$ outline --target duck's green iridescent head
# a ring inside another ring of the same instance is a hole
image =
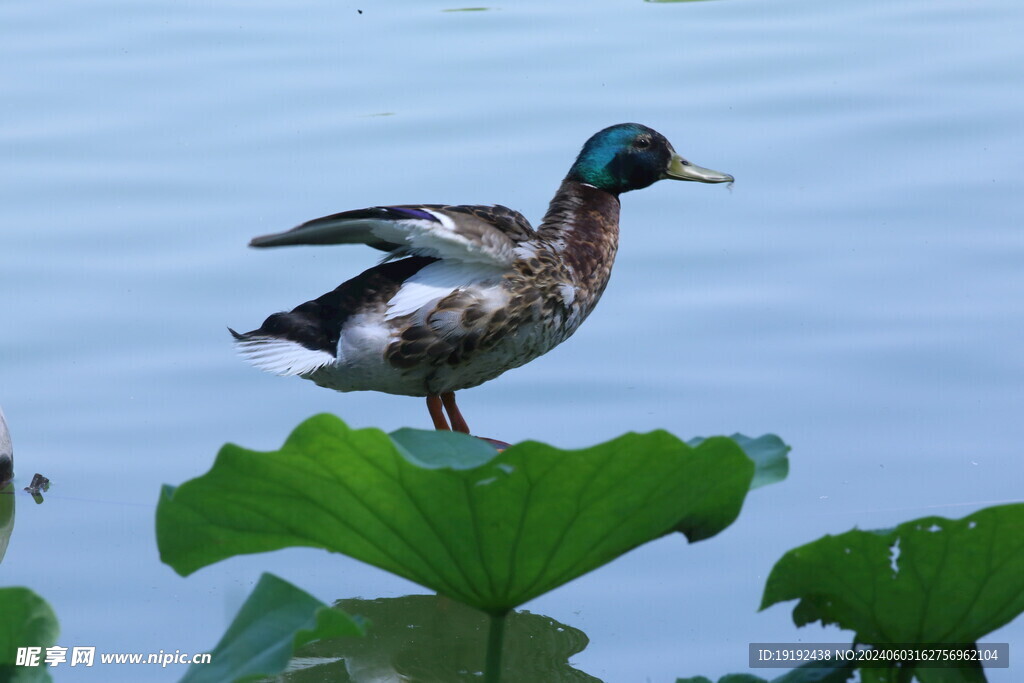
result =
[[[733,182],[731,175],[695,166],[678,155],[664,136],[650,128],[636,123],[623,123],[606,128],[595,134],[587,141],[569,172],[567,179],[586,183],[616,195],[628,191],[644,188],[661,179],[689,180],[710,183]]]

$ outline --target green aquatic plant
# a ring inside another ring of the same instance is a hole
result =
[[[365,616],[371,623],[365,637],[317,641],[300,649],[291,668],[296,680],[346,681],[349,671],[374,671],[383,680],[385,671],[396,680],[477,683],[484,668],[488,630],[488,616],[480,611],[439,595],[408,595],[395,598],[347,599],[336,602],[335,606],[349,613]],[[585,649],[589,642],[584,632],[546,616],[523,610],[507,614],[503,650],[502,683],[600,683],[599,679],[590,676],[571,665],[570,660]],[[292,680],[287,673],[284,681]]]
[[[483,668],[485,681],[518,680],[519,666],[501,660],[510,638],[507,616],[512,609],[662,535],[680,531],[692,542],[716,535],[736,519],[748,490],[784,479],[788,472],[787,446],[772,434],[754,440],[740,435],[683,441],[663,431],[625,436],[582,450],[562,450],[537,442],[520,443],[500,453],[487,443],[464,434],[403,429],[389,435],[374,429],[352,430],[334,416],[319,415],[299,425],[279,451],[261,453],[226,444],[208,473],[178,487],[165,486],[157,508],[157,537],[162,559],[183,575],[227,557],[300,545],[343,553],[409,579],[491,616]],[[854,630],[854,642],[882,646],[889,644],[973,643],[1024,611],[1024,504],[985,509],[959,521],[929,517],[883,531],[854,531],[824,538],[786,553],[767,580],[762,609],[785,600],[799,599],[793,618],[799,626],[816,621]],[[221,668],[191,668],[188,680],[223,680],[280,673],[297,648],[336,653],[341,659],[380,656],[380,650],[361,640],[330,640],[334,635],[358,635],[360,625],[281,580],[265,576],[216,650]],[[873,683],[977,683],[986,679],[980,666],[935,669],[894,665],[859,669],[862,681]],[[827,667],[801,667],[770,680],[774,683],[840,683],[854,674],[854,665],[834,663]],[[718,683],[768,683],[768,679],[747,673],[722,677]],[[563,666],[557,675],[572,680],[585,674]],[[377,605],[351,604],[349,610],[377,610]],[[470,656],[467,676],[481,669]],[[682,682],[711,682],[699,676]]]
[[[844,683],[858,670],[862,683],[984,683],[986,679],[981,663],[1006,667],[1009,653],[994,646],[977,644],[982,638],[1024,613],[1024,503],[986,508],[957,521],[934,516],[910,521],[891,529],[878,531],[853,530],[836,536],[829,535],[788,552],[776,564],[767,580],[761,610],[779,602],[798,599],[792,618],[799,627],[817,621],[855,631],[854,645],[887,651],[885,657],[837,661],[814,661],[770,680],[750,674],[730,674],[719,679],[717,683]],[[676,683],[713,683],[707,677],[678,678]],[[907,652],[906,661],[890,661],[889,656]],[[960,659],[974,650],[978,659]]]
[[[767,580],[761,608],[796,598],[793,620],[799,627],[816,621],[855,631],[855,642],[879,646],[927,646],[956,644],[968,647],[1024,612],[1024,503],[990,507],[958,520],[928,517],[906,522],[892,529],[877,531],[854,530],[835,536],[830,535],[790,551],[777,562]],[[912,661],[885,668],[862,668],[861,680],[867,682],[909,681],[912,675],[923,683],[977,682],[986,680],[979,662],[951,661],[952,668],[927,668]]]
[[[191,665],[181,683],[216,683],[277,674],[283,671],[297,649],[313,641],[363,635],[366,631],[362,620],[325,604],[280,578],[264,573],[212,653],[210,663]]]
[[[59,625],[54,611],[44,599],[30,589],[23,587],[0,588],[0,681],[39,682],[51,680],[46,667],[42,665],[26,666],[17,664],[18,649],[27,647],[40,648],[40,663],[44,657],[46,648],[55,645],[59,632]]]
[[[787,446],[772,435],[758,439],[714,437],[686,443],[664,431],[626,435],[589,448],[565,451],[539,442],[523,442],[501,452],[471,436],[449,432],[402,430],[389,435],[375,429],[352,430],[335,416],[318,415],[299,425],[278,452],[255,452],[230,444],[223,447],[209,473],[176,487],[164,486],[157,509],[157,539],[162,560],[183,575],[233,555],[268,551],[293,546],[309,546],[342,553],[391,572],[491,615],[486,680],[498,680],[506,614],[512,609],[660,536],[679,530],[692,542],[714,536],[735,521],[749,488],[785,477]]]

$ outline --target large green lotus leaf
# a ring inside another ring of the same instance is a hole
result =
[[[0,588],[0,680],[22,682],[51,680],[46,666],[42,663],[38,666],[16,666],[18,647],[41,647],[40,662],[45,659],[46,648],[56,644],[59,628],[56,616],[49,604],[30,589],[22,587]]]
[[[857,641],[867,643],[972,643],[1024,612],[1024,503],[987,508],[957,521],[933,516],[911,521],[885,531],[852,531],[836,536],[827,536],[786,553],[774,567],[767,581],[761,609],[782,601],[798,599],[793,618],[798,626],[817,621],[855,631]]]
[[[460,442],[468,449],[480,448],[473,436],[443,434],[439,438],[448,441],[456,467],[445,467],[427,433],[401,439],[401,446],[377,429],[352,430],[334,416],[318,415],[300,424],[278,452],[260,453],[229,444],[223,447],[210,472],[177,488],[165,487],[157,510],[157,537],[162,559],[183,575],[230,556],[301,545],[344,553],[486,611],[499,615],[678,527],[692,541],[710,537],[727,527],[737,516],[754,473],[754,465],[734,441],[716,436],[693,448],[664,431],[626,435],[591,448],[567,451],[531,441],[516,445],[469,469],[458,451]]]
[[[243,605],[221,640],[211,653],[211,662],[206,664],[192,664],[181,683],[193,683],[250,680],[278,674],[284,671],[296,649],[314,641],[350,636],[361,636],[365,632],[362,624],[340,610],[330,607],[289,583],[271,574],[265,573]]]

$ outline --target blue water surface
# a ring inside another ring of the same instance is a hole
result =
[[[377,2],[32,2],[0,3],[0,398],[13,434],[19,489],[38,470],[55,482],[42,506],[19,495],[16,525],[0,571],[0,585],[27,585],[46,598],[59,614],[62,646],[93,645],[105,652],[209,651],[263,570],[271,570],[320,598],[399,596],[424,589],[343,557],[304,549],[231,559],[184,579],[158,561],[152,517],[161,483],[180,483],[207,470],[224,441],[272,450],[303,417],[329,410],[358,427],[430,426],[422,400],[377,394],[341,394],[255,371],[235,358],[226,326],[251,330],[268,314],[313,298],[374,263],[378,254],[360,247],[247,250],[247,239],[335,211],[388,202],[506,203],[536,222],[585,138],[611,123],[636,120],[660,130],[693,162],[736,175],[734,188],[665,182],[623,197],[622,242],[612,281],[598,308],[576,336],[550,354],[459,398],[474,431],[512,442],[530,438],[574,448],[632,431],[667,428],[681,436],[776,432],[794,446],[789,480],[752,493],[738,522],[719,537],[690,547],[680,537],[663,538],[525,606],[584,631],[592,642],[572,663],[602,681],[661,681],[745,671],[749,641],[848,641],[848,631],[793,626],[787,606],[756,612],[767,573],[784,551],[830,532],[882,527],[930,514],[954,517],[1024,497],[1024,87],[1024,6],[1012,0],[642,2],[638,0],[526,0],[466,13],[449,0]],[[55,668],[55,680],[176,680],[184,667]],[[1024,619],[989,637],[1024,649]],[[1019,665],[989,672],[993,683],[1019,680]]]

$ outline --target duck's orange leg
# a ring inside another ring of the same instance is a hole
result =
[[[426,398],[427,407],[436,430],[450,431],[450,428],[445,418],[442,408],[442,398],[437,395],[428,395]]]
[[[456,404],[455,396],[455,392],[446,392],[439,395],[447,414],[451,421],[452,430],[468,434],[470,433],[470,429]]]

